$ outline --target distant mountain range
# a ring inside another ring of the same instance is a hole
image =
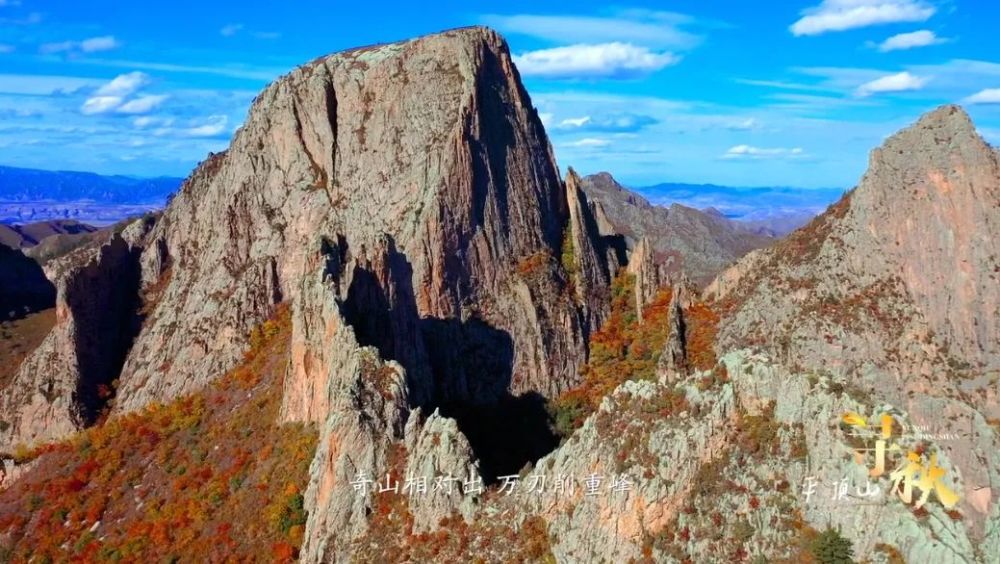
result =
[[[0,223],[27,223],[54,220],[76,220],[98,225],[105,225],[161,208],[165,205],[168,196],[179,188],[183,179],[170,177],[140,178],[121,176],[104,176],[89,172],[51,171],[0,166]]]
[[[702,210],[716,210],[726,217],[746,223],[749,227],[756,228],[779,235],[784,235],[802,226],[840,198],[846,190],[842,188],[753,187],[735,187],[704,184],[663,183],[651,186],[633,188],[654,204],[667,205],[675,203]]]
[[[168,196],[178,189],[183,179],[171,177],[141,178],[125,176],[105,176],[89,172],[37,170],[0,165],[0,224],[26,223],[56,220],[77,220],[96,225],[106,225],[163,207]],[[808,189],[789,187],[734,187],[704,184],[662,183],[652,186],[632,188],[654,204],[669,206],[674,203],[706,211],[715,210],[729,219],[737,220],[760,232],[780,236],[802,226],[839,198],[845,190],[839,188]]]
[[[86,201],[120,204],[161,203],[180,186],[182,179],[169,177],[139,178],[124,176],[104,176],[89,172],[51,171],[0,166],[0,201],[57,201],[61,202]]]

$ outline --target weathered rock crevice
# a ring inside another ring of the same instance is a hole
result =
[[[141,249],[132,247],[120,237],[115,237],[100,252],[100,256],[78,272],[67,282],[65,301],[76,323],[77,337],[74,343],[79,375],[73,396],[78,426],[88,426],[95,421],[113,394],[114,387],[132,345],[141,327],[140,306],[141,266],[139,261]]]
[[[321,252],[335,288],[346,286],[343,299],[335,298],[344,321],[351,328],[359,346],[377,349],[382,362],[398,362],[405,370],[406,394],[405,403],[411,409],[422,409],[456,420],[458,430],[468,441],[488,484],[499,476],[517,473],[525,464],[533,463],[556,447],[559,439],[550,432],[544,397],[534,392],[516,396],[510,392],[515,358],[513,338],[506,332],[478,318],[458,319],[421,318],[417,312],[411,281],[412,273],[407,258],[396,249],[391,237],[386,236],[371,249],[361,248],[356,258],[348,259],[350,246],[344,237],[336,236],[336,245],[329,239],[322,239]]]

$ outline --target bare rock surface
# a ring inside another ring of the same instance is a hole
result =
[[[1000,478],[997,435],[979,413],[953,401],[946,405],[929,398],[930,404],[954,414],[947,426],[969,443],[972,454],[986,464],[971,464],[944,442],[936,444],[939,465],[947,471],[946,484],[962,492],[961,519],[952,518],[934,497],[925,507],[928,515],[916,514],[894,494],[887,493],[871,503],[856,503],[869,478],[866,466],[856,463],[851,447],[838,427],[843,412],[869,413],[889,407],[859,401],[827,376],[791,372],[765,356],[738,350],[723,357],[728,379],[705,387],[706,373],[696,373],[675,382],[627,382],[617,389],[563,446],[538,462],[536,469],[521,480],[522,485],[540,477],[574,476],[579,482],[572,493],[523,494],[501,502],[516,506],[522,515],[541,515],[546,521],[557,561],[626,561],[647,556],[656,561],[722,562],[734,558],[798,559],[802,527],[839,529],[851,542],[858,560],[876,558],[889,546],[908,561],[990,562],[999,541],[1000,512],[995,505],[975,508],[976,491]],[[852,497],[834,502],[830,499],[829,482],[845,480]],[[810,477],[823,481],[807,499],[804,487]],[[906,425],[927,422],[912,419],[906,410],[895,411]],[[616,492],[614,478],[627,477],[631,485]],[[886,474],[873,485],[888,493],[890,482]],[[601,478],[593,490],[585,482],[590,477]]]
[[[978,136],[966,113],[956,106],[945,106],[928,114],[872,152],[869,170],[855,189],[810,224],[769,249],[756,251],[718,278],[708,289],[724,312],[718,348],[723,351],[747,345],[763,348],[791,364],[860,374],[870,367],[877,367],[917,392],[931,380],[971,390],[981,388],[1000,368],[1000,262],[1000,167],[995,151]]]
[[[719,215],[676,204],[667,207],[654,205],[640,195],[623,187],[608,173],[600,173],[582,178],[581,186],[595,208],[595,214],[603,233],[615,232],[624,236],[630,250],[634,253],[641,240],[646,239],[656,263],[667,273],[675,276],[683,273],[700,286],[707,284],[721,271],[751,250],[771,245],[775,238],[761,234]]]
[[[56,324],[45,339],[22,363],[10,384],[0,391],[0,416],[6,424],[0,432],[0,450],[9,452],[19,445],[27,446],[65,436],[79,428],[93,423],[107,403],[115,381],[140,324],[139,261],[142,240],[151,225],[145,220],[138,220],[121,231],[108,233],[104,237],[46,265],[47,276],[55,282]]]
[[[302,279],[312,273],[310,262],[322,237],[345,234],[352,254],[386,236],[405,259],[424,338],[453,345],[490,338],[508,343],[493,348],[514,358],[504,386],[516,392],[534,390],[553,393],[576,381],[576,369],[585,357],[585,336],[594,305],[587,302],[604,281],[579,278],[574,285],[582,300],[563,299],[569,283],[557,260],[571,211],[542,127],[512,65],[506,45],[493,31],[469,27],[409,41],[353,50],[318,59],[273,83],[258,98],[228,151],[211,157],[187,180],[152,235],[143,259],[145,282],[151,285],[169,269],[171,275],[161,302],[141,333],[122,373],[119,409],[128,410],[196,388],[237,361],[250,328],[264,319],[277,301],[299,299]],[[593,253],[584,236],[576,242],[580,258]],[[495,339],[469,327],[478,323],[496,333]]]

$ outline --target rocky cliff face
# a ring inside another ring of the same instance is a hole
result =
[[[275,302],[299,300],[302,284],[330,244],[346,257],[359,255],[385,237],[400,255],[394,276],[419,318],[419,336],[435,351],[429,361],[436,378],[467,383],[444,382],[441,388],[461,395],[493,378],[496,390],[555,392],[573,381],[585,350],[585,335],[599,305],[588,302],[593,282],[582,277],[574,282],[579,300],[570,295],[567,274],[558,263],[564,232],[572,214],[542,127],[513,67],[505,43],[493,32],[477,28],[446,32],[418,40],[353,50],[314,61],[269,86],[258,98],[228,152],[210,157],[187,181],[151,237],[142,261],[147,285],[170,273],[162,300],[141,333],[123,371],[118,407],[126,410],[197,387],[236,360],[250,328],[265,318]],[[465,347],[492,354],[489,364],[506,367],[501,374],[471,374],[473,367],[449,352]],[[386,339],[379,326],[359,330],[359,341],[377,341]],[[580,257],[589,252],[585,237],[577,242]],[[440,374],[446,367],[459,376]],[[391,357],[398,352],[377,347]]]
[[[624,236],[628,249],[634,250],[644,238],[648,241],[649,249],[660,269],[675,278],[682,273],[700,286],[707,284],[721,271],[750,251],[773,243],[775,239],[733,222],[718,214],[708,213],[676,204],[669,207],[655,206],[641,196],[623,187],[607,172],[584,177],[580,184],[593,206],[602,234],[616,233]]]
[[[958,107],[948,105],[928,114],[872,152],[870,166],[859,186],[815,221],[772,248],[754,253],[715,281],[709,289],[728,313],[720,332],[720,350],[747,344],[762,346],[805,367],[827,367],[858,373],[870,366],[896,369],[915,377],[977,378],[1000,370],[1000,245],[996,236],[1000,220],[1000,167],[995,152],[979,137],[967,115]]]
[[[398,43],[353,50],[318,59],[273,83],[259,96],[229,149],[202,162],[145,240],[138,263],[149,313],[122,366],[114,410],[123,413],[197,389],[239,362],[252,329],[269,316],[278,302],[291,303],[292,336],[281,411],[283,421],[317,424],[321,434],[304,503],[310,514],[302,553],[308,561],[335,560],[350,552],[353,540],[365,534],[374,498],[357,495],[350,482],[361,474],[375,478],[392,471],[439,469],[478,473],[478,459],[487,478],[520,466],[551,448],[538,442],[548,433],[541,399],[574,385],[587,355],[587,334],[604,318],[610,275],[607,254],[590,207],[574,175],[562,183],[544,132],[500,37],[487,29],[469,28]],[[431,530],[453,510],[471,516],[469,501],[453,496],[438,496],[412,506],[418,529]],[[523,427],[511,431],[505,406],[514,406]]]
[[[5,424],[0,432],[0,450],[11,452],[17,445],[28,445],[63,437],[79,428],[93,423],[111,398],[114,385],[140,324],[139,256],[142,241],[151,224],[146,220],[138,220],[119,232],[114,232],[47,265],[48,275],[55,283],[56,324],[44,340],[19,366],[12,381],[0,391],[0,413]]]

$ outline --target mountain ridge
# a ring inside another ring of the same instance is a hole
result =
[[[599,219],[603,235],[621,234],[625,236],[627,247],[632,250],[644,239],[648,240],[654,261],[663,271],[663,284],[669,278],[678,279],[683,274],[699,285],[707,284],[716,274],[749,251],[771,244],[775,238],[760,233],[722,216],[675,203],[667,207],[652,204],[642,196],[620,185],[609,172],[584,177],[581,184]]]
[[[811,561],[817,539],[832,537],[860,559],[887,555],[917,561],[981,561],[1000,552],[1000,515],[993,490],[1000,481],[1000,403],[990,371],[996,361],[1000,163],[958,108],[942,107],[876,149],[860,185],[801,230],[765,248],[737,252],[757,235],[716,214],[679,205],[663,210],[610,184],[611,199],[601,203],[572,169],[561,179],[547,135],[501,35],[478,26],[321,57],[265,87],[226,152],[211,155],[192,173],[166,210],[105,232],[43,267],[55,287],[55,326],[0,391],[0,450],[3,454],[0,529],[14,559],[116,557],[146,560],[207,550],[262,559],[262,541],[271,542],[275,560],[528,561]],[[884,504],[829,505],[801,489],[810,477],[881,489],[890,479],[871,475],[844,429],[844,413],[873,418],[888,407],[896,421],[962,439],[899,442],[919,457],[930,453],[961,501],[947,504],[940,490],[926,505],[905,503],[886,488]],[[677,270],[663,273],[647,226],[660,227],[659,213],[680,231],[664,238]],[[720,257],[717,247],[731,250],[701,272],[715,279],[701,292],[688,282],[682,258]],[[404,479],[458,476],[455,488],[407,492]],[[543,492],[503,489],[511,481],[525,485],[548,476],[573,479]],[[613,221],[618,202],[628,213],[649,215],[648,221]]]

